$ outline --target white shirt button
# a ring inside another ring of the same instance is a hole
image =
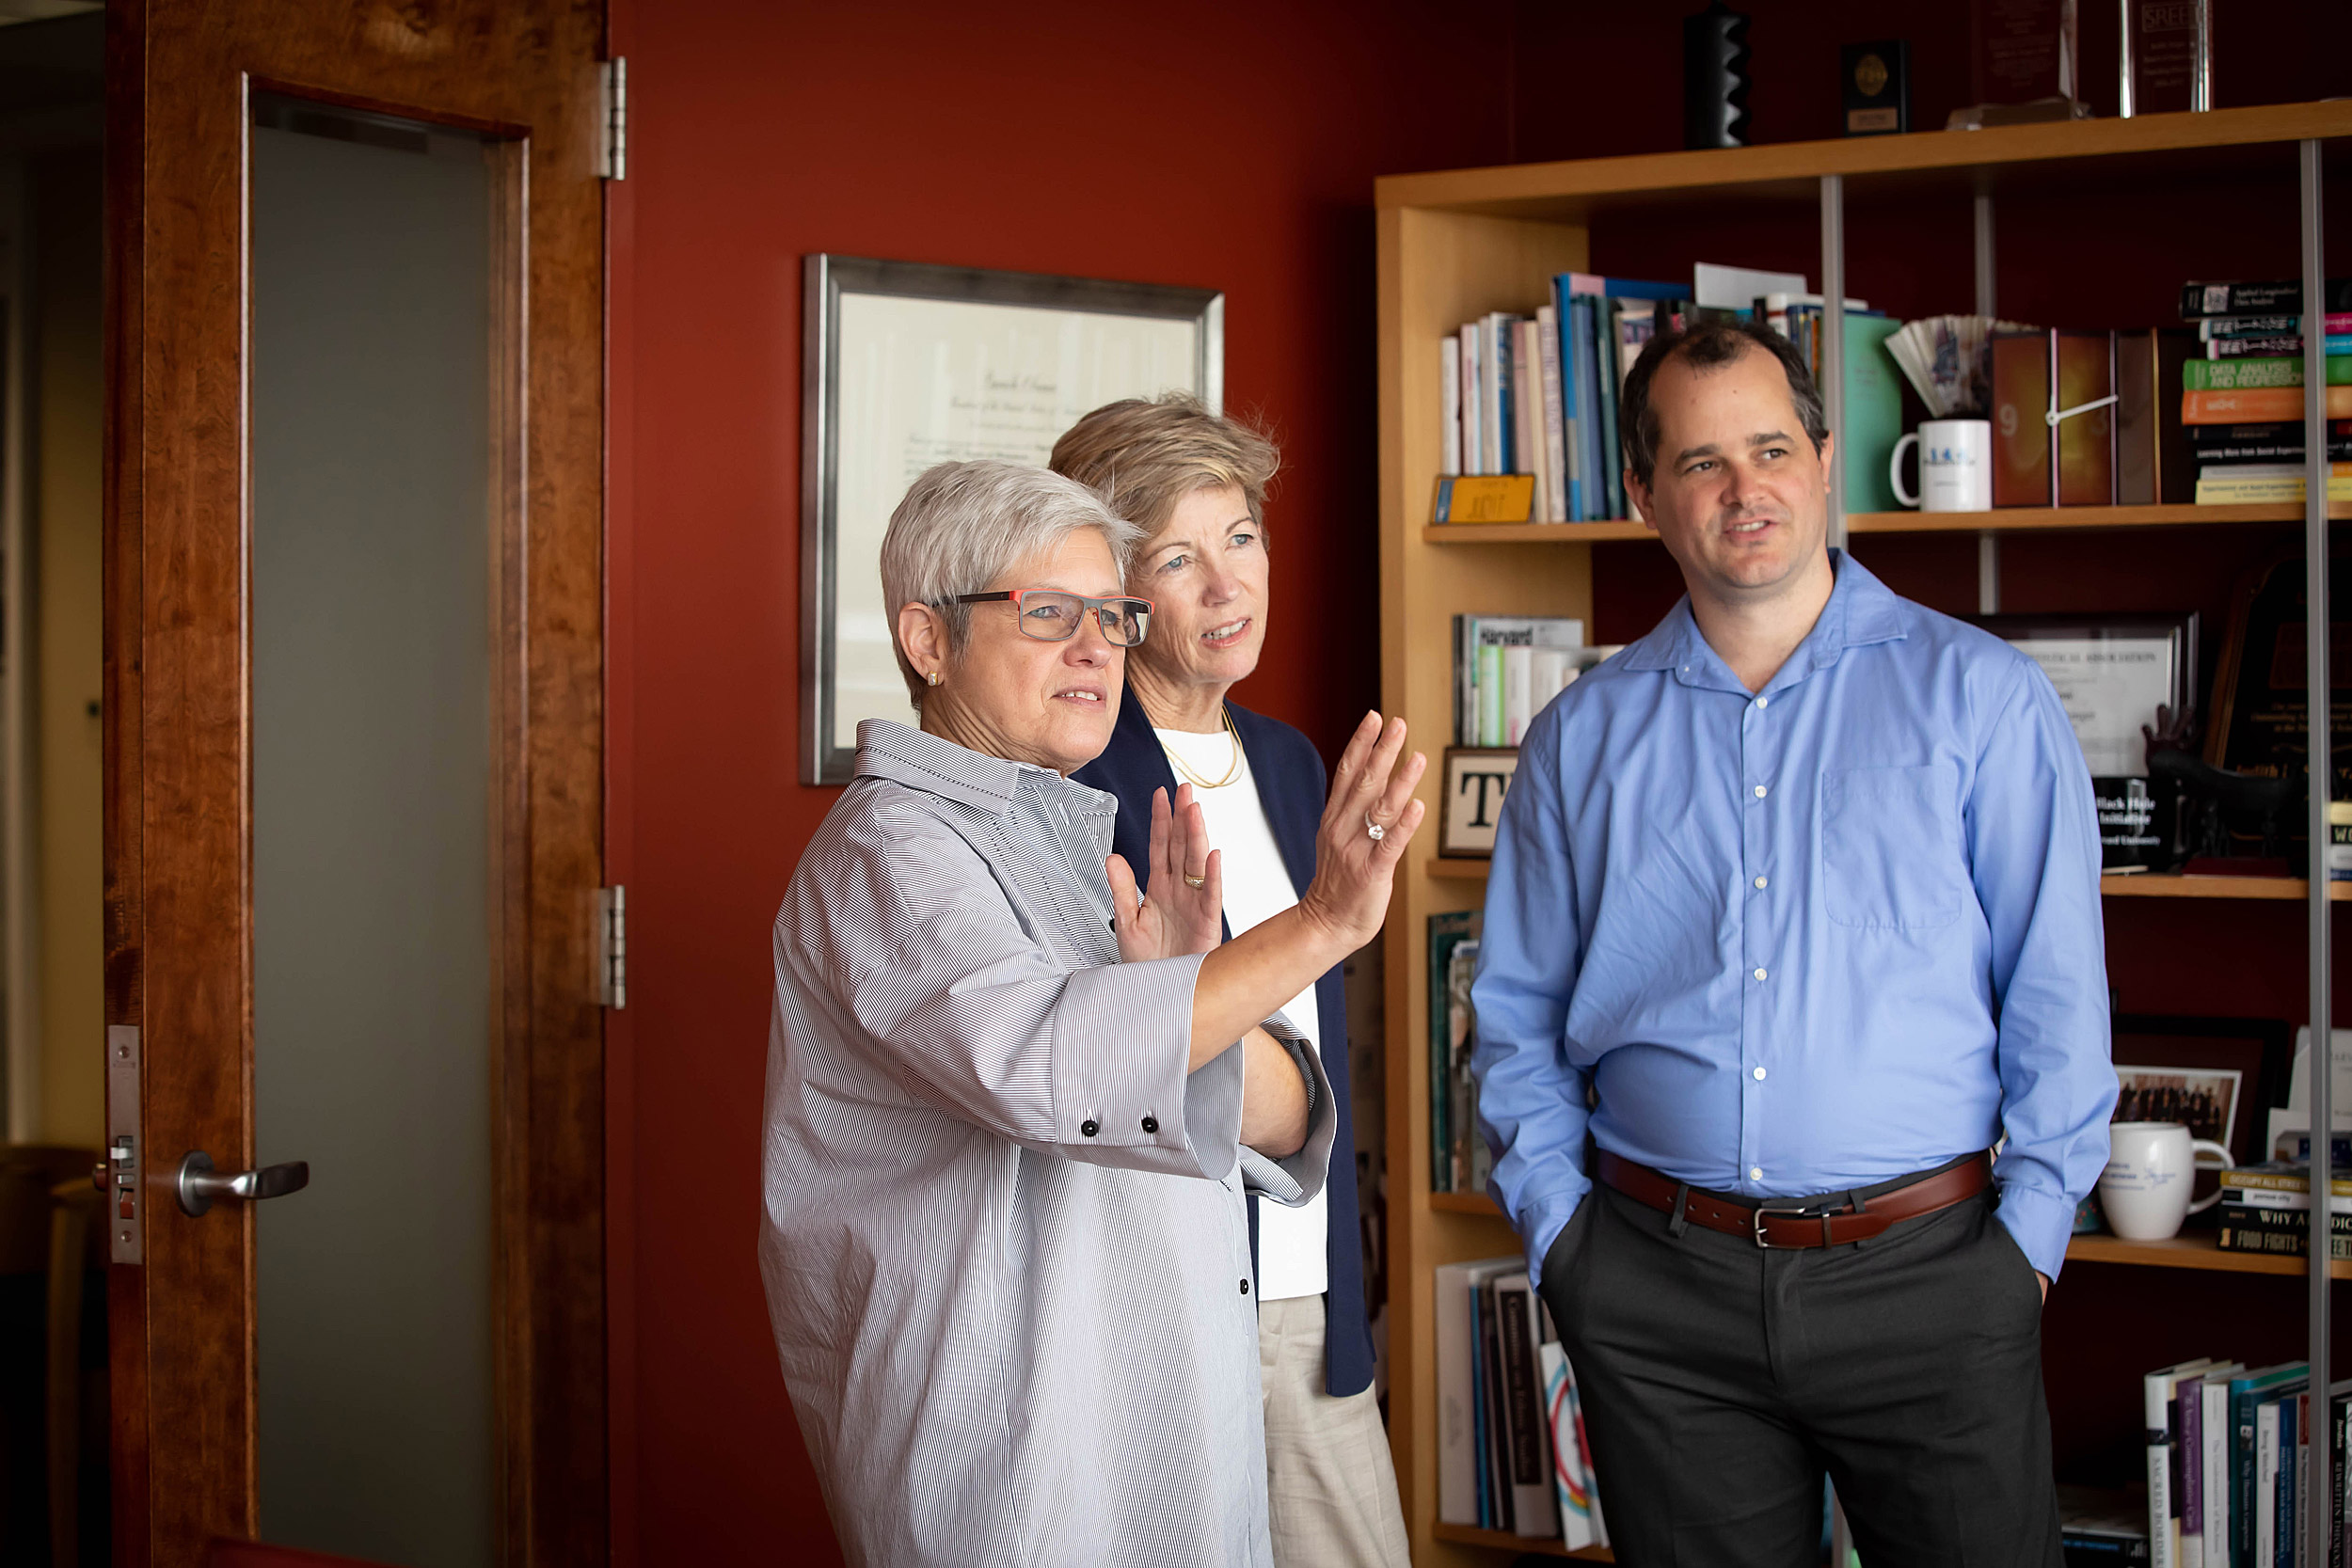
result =
[[[1749,1180],[1756,1181],[1761,1181],[1763,1175],[1760,1167],[1751,1167],[1749,1173]]]
[[[1760,696],[1756,699],[1755,705],[1760,709],[1769,707],[1769,696]]]
[[[1765,798],[1768,793],[1767,786],[1759,784],[1754,786],[1753,792],[1755,797],[1760,799]]]
[[[1767,979],[1767,970],[1759,966],[1754,972],[1754,976],[1759,982]]]
[[[1753,1077],[1759,1082],[1767,1078],[1767,1069],[1761,1066],[1757,1066],[1753,1070]]]
[[[1761,890],[1768,887],[1768,878],[1759,876],[1754,879],[1754,886],[1757,889]]]

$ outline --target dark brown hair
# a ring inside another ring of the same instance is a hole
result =
[[[1658,416],[1649,400],[1650,386],[1659,371],[1669,359],[1679,358],[1700,371],[1732,364],[1758,346],[1772,355],[1784,370],[1794,407],[1818,456],[1829,433],[1821,395],[1804,357],[1789,341],[1771,326],[1752,321],[1705,320],[1685,330],[1653,336],[1628,374],[1620,397],[1620,433],[1624,462],[1645,487],[1652,483],[1661,432]]]

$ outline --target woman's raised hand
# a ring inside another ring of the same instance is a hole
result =
[[[1202,812],[1187,784],[1181,784],[1172,810],[1165,789],[1154,791],[1149,851],[1150,895],[1140,895],[1133,871],[1122,857],[1113,853],[1104,863],[1115,904],[1114,928],[1122,961],[1138,961],[1210,952],[1223,940],[1221,854],[1211,847]]]
[[[1378,713],[1367,713],[1337,764],[1318,833],[1316,876],[1300,900],[1300,909],[1344,941],[1349,952],[1372,941],[1386,917],[1394,870],[1425,813],[1424,804],[1412,796],[1426,768],[1426,756],[1417,752],[1404,758],[1406,725],[1402,717],[1383,722]]]

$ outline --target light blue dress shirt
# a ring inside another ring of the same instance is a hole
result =
[[[2036,664],[1991,635],[1897,596],[1861,565],[1833,551],[1836,587],[1815,627],[1760,693],[1751,694],[1702,637],[1686,599],[1650,634],[1565,689],[1531,726],[1499,824],[1474,991],[1480,1122],[1496,1157],[1490,1189],[1522,1236],[1534,1272],[1589,1187],[1585,1141],[1696,1186],[1763,1198],[1833,1193],[1926,1169],[2007,1138],[1994,1165],[2001,1219],[2038,1272],[2058,1275],[2075,1207],[2102,1172],[2117,1084],[2110,1058],[2095,812],[2086,763],[2057,694]]]

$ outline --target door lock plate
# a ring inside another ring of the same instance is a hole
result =
[[[136,1026],[110,1025],[106,1030],[106,1217],[110,1261],[117,1264],[143,1264],[145,1205],[141,1188],[140,1127],[141,1066],[140,1031]]]

